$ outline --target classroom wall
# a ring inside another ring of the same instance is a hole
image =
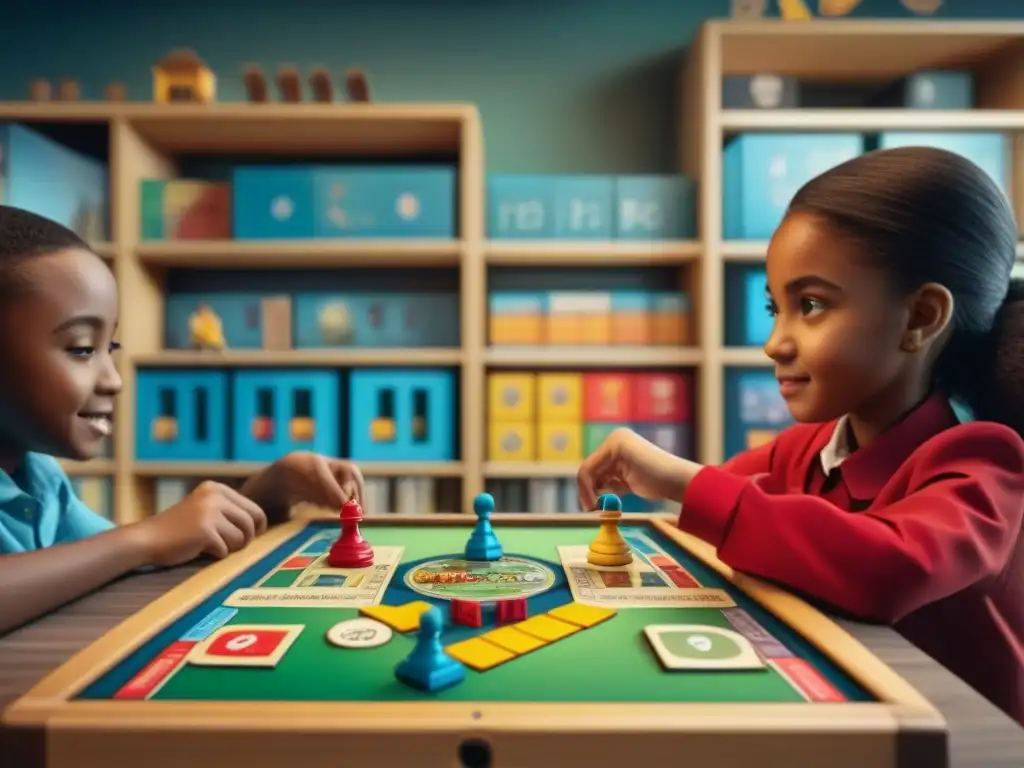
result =
[[[24,99],[32,77],[78,78],[86,97],[99,97],[108,81],[125,81],[132,99],[150,98],[150,65],[173,47],[191,46],[219,73],[219,96],[226,101],[243,99],[242,66],[253,61],[272,71],[279,63],[294,62],[305,69],[322,63],[338,73],[351,66],[367,67],[377,100],[467,101],[478,104],[484,120],[488,171],[632,173],[674,171],[675,80],[680,54],[704,19],[730,16],[730,0],[362,0],[307,0],[295,4],[271,0],[176,0],[172,4],[126,0],[33,0],[7,3],[0,21],[0,100]],[[937,18],[1024,18],[1024,4],[1017,0],[944,0]],[[914,17],[898,0],[863,0],[854,17],[894,18]],[[776,0],[768,0],[769,15],[776,16]]]

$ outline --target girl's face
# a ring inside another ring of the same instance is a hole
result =
[[[776,321],[764,350],[773,361],[781,392],[793,417],[800,422],[826,422],[848,413],[878,419],[895,407],[897,415],[908,406],[906,393],[914,376],[902,347],[909,319],[907,304],[893,294],[884,272],[857,256],[858,244],[809,214],[790,214],[775,233],[767,253],[768,306]]]

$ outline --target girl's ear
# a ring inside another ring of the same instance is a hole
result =
[[[901,349],[906,352],[915,353],[928,347],[943,335],[949,324],[954,307],[954,300],[951,293],[939,283],[929,283],[920,287],[909,299],[908,323],[901,340]]]

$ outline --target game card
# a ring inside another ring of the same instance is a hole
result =
[[[732,630],[713,626],[677,624],[673,625],[652,625],[645,628],[645,636],[665,670],[749,670],[766,668],[766,663],[753,646],[744,636]]]
[[[187,663],[195,665],[212,666],[275,667],[304,629],[303,625],[227,625],[217,630],[204,640],[196,644],[186,659]]]

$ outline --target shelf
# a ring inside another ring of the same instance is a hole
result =
[[[136,476],[155,478],[163,477],[186,478],[245,478],[266,468],[267,464],[260,462],[136,462],[131,469]],[[386,462],[382,463],[357,461],[357,464],[365,477],[461,477],[464,470],[462,462]]]
[[[96,254],[109,261],[115,257],[117,253],[117,247],[114,243],[105,241],[101,242],[96,242],[91,244],[91,247]]]
[[[78,462],[69,460],[61,460],[60,465],[67,475],[71,477],[106,476],[112,476],[115,472],[115,463],[113,459],[95,459],[82,462]]]
[[[727,262],[740,263],[764,263],[769,243],[765,241],[749,241],[723,240],[720,246],[720,253],[723,260]],[[1016,254],[1017,260],[1024,260],[1024,241],[1017,244]]]
[[[909,72],[938,68],[947,69],[972,68],[996,56],[1024,36],[1024,25],[1011,21],[996,21],[882,20],[820,19],[797,23],[777,19],[765,20],[714,22],[708,25],[709,33],[718,37],[721,74],[756,74],[764,72],[825,80],[860,80],[901,77]]]
[[[214,268],[237,267],[241,269],[268,268],[287,268],[398,267],[421,266],[429,267],[456,266],[461,262],[462,241],[388,240],[312,240],[253,241],[181,241],[139,244],[135,249],[136,256],[142,263],[170,267],[191,267]]]
[[[329,349],[320,350],[308,349],[279,351],[261,350],[229,350],[224,352],[183,350],[165,350],[150,354],[137,354],[130,357],[135,367],[270,367],[307,366],[346,367],[369,366],[456,366],[462,364],[463,354],[459,348],[360,348],[339,350]]]
[[[500,479],[566,478],[576,478],[580,463],[548,463],[526,462],[489,462],[484,464],[484,475],[489,478]]]
[[[722,259],[728,262],[743,262],[764,263],[768,246],[768,241],[732,241],[726,240],[721,243],[720,250]]]
[[[723,347],[719,354],[722,364],[726,366],[746,366],[771,367],[773,364],[772,360],[768,357],[761,347]]]
[[[427,153],[455,153],[461,149],[463,128],[478,117],[475,106],[467,104],[441,104],[263,103],[174,104],[94,102],[56,103],[10,102],[0,104],[0,119],[36,122],[99,122],[121,119],[128,121],[142,138],[160,152],[200,154],[269,152],[277,156],[308,156],[326,153],[338,155],[421,155]]]
[[[613,368],[686,367],[699,365],[703,357],[700,348],[684,347],[617,347],[595,346],[591,347],[492,347],[485,350],[484,362],[491,367],[550,367],[567,368],[580,367],[595,368],[604,367]]]
[[[722,110],[719,121],[722,129],[727,132],[754,131],[764,132],[775,131],[799,132],[842,131],[870,132],[893,131],[1013,131],[1024,130],[1024,111],[998,110],[856,109],[823,109],[806,108],[790,110]]]
[[[567,241],[490,241],[486,247],[486,261],[491,265],[514,266],[587,266],[610,265],[635,266],[671,266],[687,263],[699,258],[702,252],[702,243],[698,241],[605,242]]]

